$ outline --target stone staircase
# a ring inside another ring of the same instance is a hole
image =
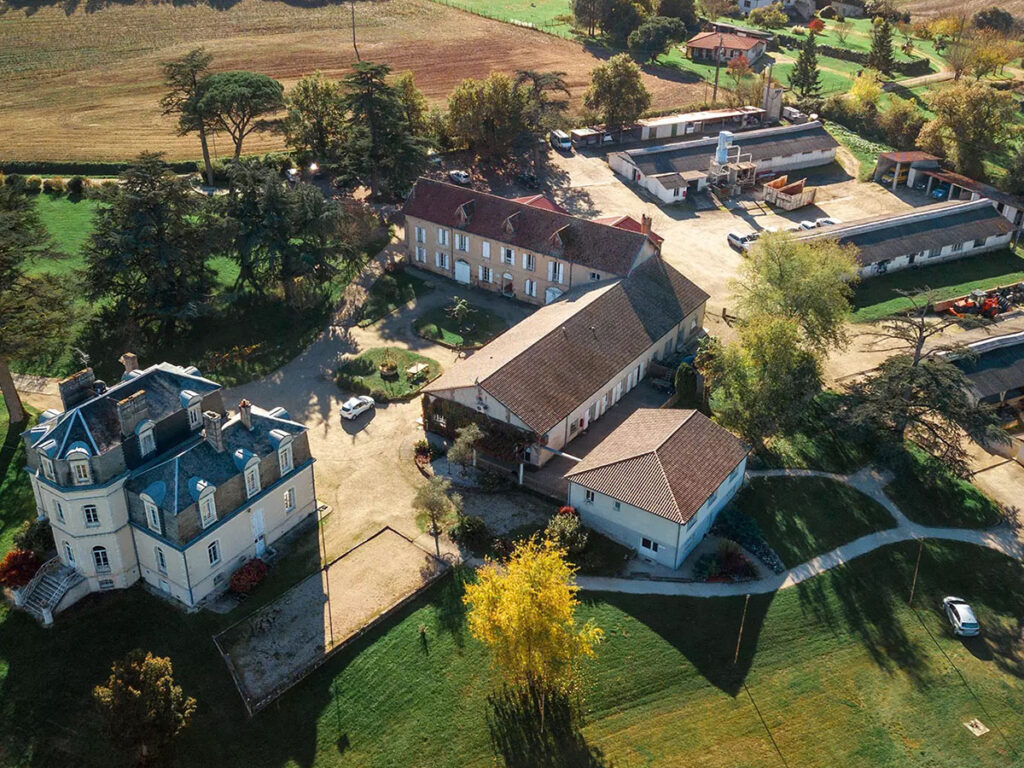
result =
[[[77,570],[64,565],[56,556],[44,564],[23,591],[22,607],[47,626],[53,622],[53,611],[67,592],[85,579]]]

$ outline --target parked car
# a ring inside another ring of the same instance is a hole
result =
[[[799,223],[799,228],[806,231],[816,229],[817,225],[815,221],[808,220],[804,220]]]
[[[893,171],[889,171],[882,176],[880,180],[883,184],[891,185],[896,177]],[[904,183],[908,177],[908,171],[905,169],[901,170],[898,180],[898,183]]]
[[[372,397],[363,395],[364,396],[354,396],[345,401],[341,407],[341,414],[343,419],[351,420],[356,418],[363,413],[375,407],[375,402]]]
[[[980,625],[970,605],[961,598],[953,596],[946,596],[942,602],[943,608],[955,634],[964,637],[973,637],[980,634]]]
[[[937,186],[932,189],[931,195],[934,199],[941,200],[946,199],[950,191],[949,185],[943,184]]]
[[[450,180],[459,185],[468,186],[471,182],[471,177],[469,173],[463,170],[453,170],[448,173]]]
[[[819,228],[824,227],[837,225],[842,223],[840,220],[829,217],[821,217],[815,220],[815,226]]]
[[[759,233],[753,232],[743,234],[735,232],[730,232],[727,236],[728,243],[734,248],[741,251],[749,248],[749,246],[759,238]]]
[[[561,130],[552,130],[549,135],[549,140],[552,147],[559,151],[572,152],[572,145],[570,136],[565,132]]]

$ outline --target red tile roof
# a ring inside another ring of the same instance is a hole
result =
[[[699,33],[688,41],[685,46],[702,49],[713,49],[720,46],[725,49],[732,49],[748,51],[765,41],[758,38],[726,32],[722,33],[710,31]]]
[[[556,211],[447,183],[422,178],[417,181],[403,209],[404,214],[539,253],[550,255],[617,275],[628,275],[647,241],[646,236]]]
[[[631,216],[626,215],[602,217],[594,219],[595,222],[605,224],[634,232],[643,232],[643,227],[642,223]],[[663,243],[664,239],[652,231],[647,234],[655,244],[659,246]]]
[[[532,195],[512,198],[512,202],[520,203],[534,207],[562,213],[569,213],[566,209],[562,207],[546,196],[541,194]]]
[[[881,153],[880,157],[900,163],[926,161],[934,161],[938,162],[939,158],[922,151],[914,150],[910,151],[898,151]]]
[[[739,439],[697,411],[676,409],[640,409],[632,414],[565,475],[570,481],[680,524],[685,524],[722,484],[747,455],[747,448]]]

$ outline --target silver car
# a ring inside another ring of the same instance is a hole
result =
[[[980,634],[980,625],[970,605],[961,598],[953,596],[946,596],[942,602],[943,608],[955,634],[964,637],[973,637]]]
[[[341,407],[341,415],[343,419],[350,420],[354,419],[363,413],[375,407],[375,401],[371,396],[354,396],[345,401]]]

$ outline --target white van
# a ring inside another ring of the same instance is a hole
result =
[[[568,134],[561,130],[552,130],[549,135],[549,139],[551,146],[557,150],[561,151],[572,152],[572,145],[570,137]]]

